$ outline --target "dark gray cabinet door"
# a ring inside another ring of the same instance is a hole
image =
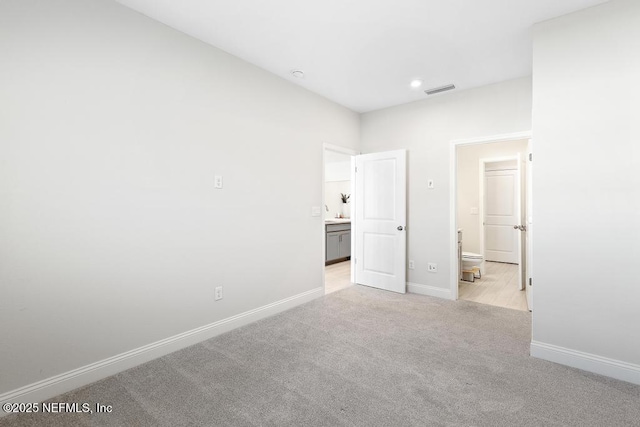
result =
[[[326,261],[330,261],[341,257],[340,252],[340,232],[331,232],[326,234]]]
[[[350,231],[340,232],[339,253],[339,258],[349,257],[351,252],[351,236]]]
[[[351,223],[345,223],[343,224],[326,224],[326,247],[325,260],[329,263],[335,260],[342,260],[351,256]]]

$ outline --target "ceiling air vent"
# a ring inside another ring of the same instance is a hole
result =
[[[432,95],[443,92],[455,89],[455,85],[452,84],[444,86],[425,90],[426,95]]]

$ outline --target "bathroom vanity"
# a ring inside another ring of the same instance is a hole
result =
[[[349,260],[351,255],[351,222],[347,219],[338,219],[334,220],[325,220],[325,234],[326,238],[325,253],[325,265],[331,264],[344,261]]]

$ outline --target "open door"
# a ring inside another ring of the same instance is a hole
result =
[[[516,209],[518,221],[514,226],[517,237],[517,245],[519,257],[518,264],[518,289],[523,290],[525,289],[524,285],[525,264],[526,260],[525,259],[523,235],[526,233],[526,227],[523,226],[524,213],[522,207],[523,203],[522,194],[523,187],[522,186],[522,166],[521,155],[518,153],[517,160],[517,176]]]
[[[514,264],[518,264],[518,274],[516,284],[519,290],[523,290],[524,264],[523,252],[522,227],[523,221],[521,176],[522,172],[520,154],[514,159],[489,161],[485,159],[481,160],[481,173],[484,173],[484,184],[481,190],[483,197],[483,210],[484,255],[485,261],[490,261]]]
[[[532,279],[533,259],[533,225],[532,192],[532,181],[533,175],[532,170],[533,166],[532,161],[533,156],[532,151],[532,142],[530,139],[527,144],[526,175],[526,230],[524,234],[525,235],[526,257],[526,283],[525,285],[528,308],[531,312],[533,309]]]
[[[400,293],[406,293],[406,149],[387,152],[355,156],[356,169],[355,250],[355,281],[359,284]]]

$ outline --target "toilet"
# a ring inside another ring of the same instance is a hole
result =
[[[481,278],[481,268],[483,261],[483,256],[479,254],[471,252],[467,252],[463,251],[461,255],[462,264],[462,268],[463,272],[473,272],[473,278]]]

